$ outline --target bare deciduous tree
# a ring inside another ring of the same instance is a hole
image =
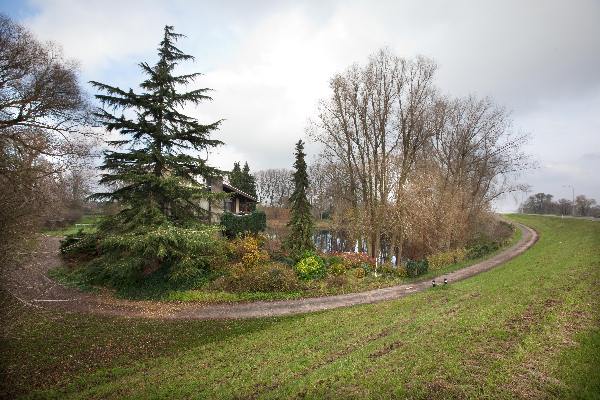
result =
[[[0,225],[2,253],[6,254],[9,245],[16,244],[23,235],[33,229],[50,206],[54,205],[61,174],[65,167],[74,165],[76,160],[88,153],[93,134],[86,128],[90,122],[87,102],[78,82],[75,64],[63,58],[58,48],[52,44],[41,44],[28,31],[5,16],[0,15],[0,185],[3,189],[0,198]]]
[[[258,196],[261,203],[268,206],[281,207],[285,206],[293,189],[292,178],[292,170],[281,168],[283,169],[270,169],[258,171],[254,174]]]
[[[591,210],[596,203],[595,199],[588,198],[584,195],[578,195],[575,199],[575,206],[576,214],[580,216],[589,216]]]
[[[430,60],[423,58],[407,60],[396,57],[385,49],[371,57],[366,67],[353,66],[343,74],[335,76],[331,81],[332,97],[321,103],[318,119],[310,126],[309,134],[324,146],[323,158],[344,169],[350,204],[355,213],[354,218],[362,227],[361,236],[368,237],[369,253],[374,256],[378,254],[384,227],[390,220],[389,209],[402,197],[393,195],[403,185],[420,149],[432,134],[432,119],[427,116],[433,99],[432,77],[436,67]]]
[[[356,241],[366,239],[368,251],[374,257],[381,257],[382,240],[388,244],[387,258],[401,259],[404,242],[411,241],[413,250],[419,246],[422,253],[443,249],[466,240],[465,232],[481,213],[488,211],[492,201],[503,194],[521,188],[511,179],[522,169],[528,167],[527,158],[520,150],[526,136],[513,135],[508,114],[487,99],[479,100],[472,98],[449,100],[438,95],[433,82],[436,64],[423,56],[408,60],[397,57],[382,49],[363,67],[355,65],[330,80],[331,97],[320,103],[318,117],[309,124],[308,134],[322,145],[321,163],[335,167],[338,176],[331,182],[336,220],[341,220],[355,236]]]
[[[558,211],[560,215],[571,215],[573,212],[573,205],[572,201],[564,198],[563,198],[559,200],[558,200],[557,204],[558,208]]]
[[[470,208],[470,215],[474,216],[482,209],[488,206],[491,201],[508,192],[520,190],[522,186],[510,180],[514,173],[528,166],[528,157],[519,150],[526,139],[526,135],[514,135],[511,129],[511,121],[508,114],[489,99],[478,100],[473,97],[446,102],[444,109],[443,127],[433,139],[433,153],[444,172],[444,185],[457,188],[469,188],[462,206]]]

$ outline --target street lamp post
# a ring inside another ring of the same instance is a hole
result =
[[[572,215],[574,218],[575,214],[575,204],[574,187],[571,185],[563,185],[563,187],[571,188],[572,190]]]

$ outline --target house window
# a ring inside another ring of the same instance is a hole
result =
[[[240,212],[247,213],[247,212],[251,212],[250,205],[250,203],[246,201],[240,201]]]
[[[234,199],[230,198],[226,198],[224,202],[224,211],[226,212],[230,212],[235,213],[235,204]]]

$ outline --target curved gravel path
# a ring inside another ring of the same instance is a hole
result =
[[[276,316],[304,313],[402,298],[413,293],[425,290],[431,286],[430,280],[356,293],[323,297],[281,301],[263,301],[244,303],[201,304],[189,302],[181,303],[142,301],[135,301],[116,299],[108,294],[84,293],[61,285],[47,277],[48,270],[61,264],[58,248],[59,238],[44,237],[30,262],[6,272],[3,280],[10,293],[20,301],[33,307],[51,308],[68,312],[79,312],[113,316],[145,318],[211,320],[212,319],[237,319]],[[491,258],[465,268],[437,277],[438,283],[445,278],[451,283],[462,280],[493,268],[521,254],[534,244],[538,237],[537,233],[525,225],[517,224],[523,234],[519,242]]]

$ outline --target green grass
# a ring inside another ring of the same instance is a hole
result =
[[[2,299],[7,312],[3,321],[1,362],[4,395],[34,398],[358,398],[597,398],[600,391],[599,361],[600,347],[600,222],[528,216],[512,216],[540,231],[540,240],[524,254],[503,265],[462,282],[427,290],[400,300],[289,317],[239,321],[163,321],[97,317],[75,314],[64,314],[27,308],[4,295]]]
[[[93,226],[102,220],[103,216],[99,215],[85,215],[75,223],[71,225],[58,229],[46,229],[41,232],[49,236],[62,237],[68,235],[77,233],[81,229],[85,233],[94,233],[97,227]]]
[[[305,288],[296,291],[286,292],[231,292],[211,290],[210,286],[211,276],[207,276],[194,283],[189,283],[188,287],[182,288],[175,284],[171,284],[165,276],[158,273],[139,284],[120,287],[114,290],[114,295],[120,298],[136,300],[148,300],[211,303],[288,300],[301,298],[325,296],[359,292],[429,279],[461,269],[491,257],[519,241],[523,232],[519,229],[515,229],[507,244],[496,251],[479,258],[466,260],[440,268],[417,277],[402,277],[380,274],[376,276],[371,273],[364,278],[356,278],[354,269],[345,272],[347,283],[342,286],[332,286],[324,279],[305,282]],[[68,266],[60,266],[50,271],[50,276],[63,285],[85,291],[92,291],[100,289],[88,284],[84,269]]]

